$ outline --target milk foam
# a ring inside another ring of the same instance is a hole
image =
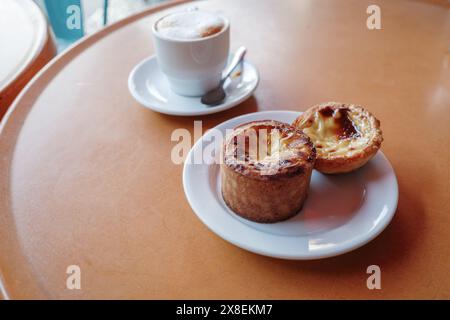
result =
[[[175,39],[195,39],[204,37],[206,32],[212,28],[217,28],[222,29],[225,24],[222,18],[211,13],[199,11],[190,11],[186,12],[173,13],[163,18],[157,23],[156,28],[159,34],[165,37]]]

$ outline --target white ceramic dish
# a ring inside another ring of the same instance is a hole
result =
[[[200,220],[219,236],[239,247],[258,254],[279,258],[300,260],[325,258],[342,254],[362,246],[373,239],[384,230],[391,220],[396,210],[398,198],[398,187],[396,177],[392,167],[381,151],[364,167],[352,173],[339,175],[324,175],[314,170],[308,198],[299,214],[289,220],[272,224],[262,224],[249,221],[240,217],[232,212],[223,201],[220,188],[219,164],[206,164],[212,161],[212,155],[206,157],[202,164],[192,164],[194,153],[200,148],[205,147],[210,140],[212,131],[208,131],[194,146],[190,152],[184,165],[183,178],[184,190],[189,203]],[[267,119],[272,119],[290,123],[301,113],[289,111],[270,111],[249,114],[234,118],[215,127],[223,132],[245,122]]]
[[[232,80],[227,80],[224,85],[227,96],[225,100],[220,104],[216,106],[206,106],[200,102],[200,97],[188,97],[179,95],[173,92],[170,88],[167,80],[160,70],[155,56],[151,56],[138,64],[131,72],[128,81],[129,89],[132,95],[139,103],[148,108],[161,113],[182,116],[188,116],[203,115],[215,113],[232,108],[250,97],[258,85],[259,79],[259,75],[257,69],[247,61],[244,61],[243,67],[240,71],[240,76],[234,76]],[[236,75],[239,71],[237,68],[233,75]]]

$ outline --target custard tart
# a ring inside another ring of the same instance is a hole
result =
[[[329,102],[312,107],[305,112],[294,121],[293,126],[301,130],[310,137],[316,148],[317,156],[315,167],[318,171],[329,174],[350,172],[359,168],[365,164],[376,154],[380,147],[383,140],[382,133],[380,129],[380,121],[373,116],[370,112],[358,105],[335,102]]]
[[[265,223],[272,223],[285,220],[297,214],[301,209],[306,198],[316,157],[316,152],[313,144],[307,135],[288,124],[272,120],[262,120],[243,124],[233,129],[224,142],[222,152],[222,161],[220,167],[222,196],[227,206],[240,216],[253,221]]]

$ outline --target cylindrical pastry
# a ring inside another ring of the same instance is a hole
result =
[[[235,128],[227,138],[223,146],[221,169],[222,194],[225,202],[236,214],[253,221],[267,223],[272,223],[288,219],[299,212],[305,201],[316,156],[315,148],[307,135],[288,124],[271,120],[263,120],[243,124]]]
[[[324,173],[343,173],[355,170],[367,163],[376,153],[379,149],[383,140],[382,133],[380,129],[380,121],[374,117],[371,113],[360,106],[352,104],[347,104],[336,102],[328,102],[312,107],[305,112],[294,121],[293,126],[301,130],[310,137],[316,148],[317,152],[317,157],[315,165],[315,169]]]

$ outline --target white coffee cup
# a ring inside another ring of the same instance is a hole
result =
[[[219,32],[207,37],[187,39],[183,39],[164,36],[157,29],[157,23],[166,16],[157,20],[153,25],[152,31],[155,51],[159,67],[163,74],[167,77],[170,87],[175,93],[186,96],[200,96],[217,87],[220,83],[222,72],[227,63],[229,52],[229,33],[230,25],[228,20],[224,17],[220,17],[223,21],[223,27]]]

